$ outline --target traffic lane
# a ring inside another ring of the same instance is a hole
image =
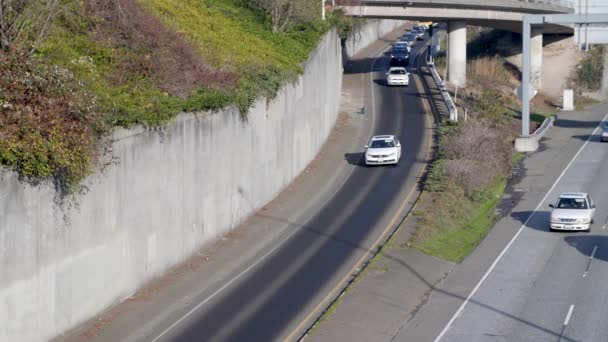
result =
[[[316,217],[302,225],[301,230],[265,262],[254,269],[249,275],[219,296],[208,302],[206,307],[184,320],[180,325],[159,340],[272,340],[284,335],[303,314],[337,281],[336,271],[348,272],[356,259],[363,254],[384,228],[375,223],[387,220],[386,208],[395,207],[395,200],[405,192],[400,185],[407,181],[414,184],[417,174],[407,162],[416,160],[408,152],[398,167],[358,168],[343,187]],[[409,139],[406,147],[407,151],[418,151],[422,149],[420,138],[425,134],[424,117],[415,115],[403,120],[409,109],[421,107],[420,98],[414,97],[397,101],[394,92],[399,92],[399,88],[382,88],[376,95],[377,109],[384,114],[375,117],[375,131],[389,129]],[[390,93],[386,98],[390,103],[385,103],[385,91],[389,89]]]
[[[444,341],[461,341],[478,339],[482,336],[494,336],[511,337],[506,340],[517,340],[531,335],[534,340],[554,340],[560,336],[563,320],[563,309],[569,309],[572,294],[579,286],[574,281],[578,278],[572,275],[586,265],[586,258],[580,253],[565,250],[569,246],[563,241],[564,233],[549,233],[548,224],[550,215],[548,204],[554,202],[560,192],[571,191],[588,191],[598,199],[598,203],[605,203],[605,196],[597,186],[602,180],[601,174],[605,172],[606,148],[592,140],[585,147],[559,181],[543,203],[529,220],[526,227],[476,293],[443,337]],[[532,211],[513,213],[523,222],[529,217]],[[565,233],[574,236],[585,233]]]
[[[602,221],[608,208],[608,179],[602,175],[608,171],[608,151],[593,137],[586,150],[582,152],[565,177],[564,183],[556,187],[556,194],[548,201],[554,201],[560,191],[582,190],[588,192],[596,202],[596,219],[592,227],[593,234],[564,232],[548,233],[553,238],[558,238],[554,253],[531,290],[522,313],[523,320],[533,321],[540,326],[550,327],[550,331],[560,331],[559,337],[563,340],[597,340],[591,336],[583,336],[587,334],[594,334],[598,329],[585,329],[577,334],[570,334],[571,331],[576,331],[577,323],[593,321],[592,316],[605,308],[596,306],[589,296],[600,298],[604,295],[589,285],[595,277],[604,277],[601,273],[606,271],[605,262],[594,262],[602,259],[606,252],[605,240],[606,234]],[[513,330],[513,340],[528,336],[536,341],[555,340],[555,336],[519,323]],[[576,309],[572,317],[577,319],[568,319],[568,329],[564,326],[565,318],[573,305]]]
[[[573,312],[569,321],[563,328],[565,336],[577,341],[608,341],[608,329],[606,329],[606,317],[608,317],[608,291],[605,291],[608,280],[608,237],[605,235],[599,235],[594,232],[593,235],[583,236],[574,238],[566,239],[568,243],[574,242],[579,246],[585,245],[586,248],[590,245],[597,246],[595,255],[592,248],[590,255],[588,248],[580,251],[585,256],[589,255],[588,262],[588,268],[587,274],[584,279],[584,287],[578,290],[576,300],[571,303],[574,307]],[[584,240],[589,240],[588,243]]]
[[[605,291],[603,289],[608,279],[608,233],[604,225],[608,211],[608,180],[604,175],[608,170],[608,154],[605,147],[592,140],[589,151],[581,155],[581,160],[574,165],[573,172],[578,172],[585,168],[583,177],[591,175],[584,189],[588,191],[596,203],[596,214],[591,234],[581,233],[556,233],[559,238],[558,249],[538,282],[536,282],[523,313],[524,317],[531,319],[535,318],[540,325],[554,325],[554,330],[561,329],[561,339],[566,340],[588,341],[607,340],[608,330],[603,322],[597,326],[597,315],[605,317],[608,310]],[[544,336],[526,327],[518,327],[514,338],[530,336],[535,340],[555,340],[548,336]],[[565,318],[570,311],[570,307],[574,307],[567,322]]]
[[[515,204],[513,214],[500,219],[479,246],[440,283],[436,286],[424,305],[399,333],[395,340],[400,341],[437,341],[439,336],[450,330],[451,323],[458,319],[462,309],[472,304],[466,304],[489,275],[509,248],[505,250],[505,246],[510,246],[512,241],[516,241],[519,237],[513,238],[523,231],[521,227],[531,213],[531,208],[536,208],[573,157],[580,150],[589,134],[606,113],[606,105],[597,105],[584,112],[560,114],[560,119],[553,129],[548,133],[542,143],[547,150],[531,155],[523,161],[514,182],[509,184],[510,190],[507,194]],[[559,124],[565,120],[566,126]],[[506,328],[503,335],[509,333]]]

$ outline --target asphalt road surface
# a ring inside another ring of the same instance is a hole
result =
[[[345,161],[358,166],[340,189],[320,211],[288,240],[261,262],[252,266],[243,277],[228,284],[213,296],[192,302],[193,310],[184,315],[164,322],[148,332],[148,336],[139,336],[141,341],[263,341],[298,338],[304,321],[310,318],[310,313],[326,294],[351,272],[356,263],[388,229],[405,200],[415,187],[420,170],[420,156],[425,154],[429,144],[429,115],[423,105],[413,74],[409,87],[387,87],[384,81],[389,62],[388,54],[382,53],[377,57],[354,62],[347,73],[366,73],[365,78],[370,90],[370,102],[367,107],[367,115],[373,115],[373,134],[396,134],[402,143],[402,157],[399,166],[363,167],[363,145],[360,151],[345,151]]]
[[[525,213],[521,213],[524,224],[513,242],[474,292],[452,319],[436,340],[443,341],[608,341],[608,333],[608,252],[608,144],[600,142],[596,130],[581,148],[538,206]],[[568,191],[587,191],[596,202],[595,220],[590,233],[549,232],[548,225],[550,214],[549,203],[554,203],[559,193]]]

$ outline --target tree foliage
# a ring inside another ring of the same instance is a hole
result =
[[[11,49],[18,49],[29,50],[30,54],[39,45],[46,34],[50,21],[58,6],[59,0],[0,0],[0,49],[5,52]]]
[[[249,5],[266,13],[269,17],[271,22],[272,30],[275,33],[284,31],[294,24],[312,20],[319,16],[321,5],[321,1],[301,0],[250,0]]]

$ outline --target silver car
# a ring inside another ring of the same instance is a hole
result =
[[[607,142],[608,140],[608,122],[604,122],[601,127],[602,127],[602,129],[600,139],[603,142]]]
[[[365,147],[366,148],[365,155],[365,165],[375,165],[398,164],[401,156],[401,145],[398,139],[393,135],[379,135],[377,136],[373,136]]]
[[[561,230],[575,230],[590,231],[591,224],[593,223],[593,218],[595,211],[595,205],[592,199],[587,193],[579,192],[568,192],[559,194],[559,198],[555,204],[551,204],[549,205],[552,209],[550,220],[550,231]]]

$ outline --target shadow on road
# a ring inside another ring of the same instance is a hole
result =
[[[383,71],[387,69],[386,65],[382,61],[383,55],[382,57],[372,58],[368,58],[354,59],[347,62],[344,66],[344,75],[355,74],[362,74],[369,73],[373,64],[373,72]]]
[[[535,211],[537,212],[529,211],[521,211],[519,212],[513,212],[510,216],[523,224],[525,223],[527,227],[537,230],[545,231],[549,231],[550,211]]]
[[[380,79],[376,79],[375,78],[374,83],[381,86],[384,86],[388,87],[388,85],[386,81],[386,79],[382,78],[378,78]]]
[[[577,249],[582,255],[591,257],[593,255],[594,259],[600,259],[598,260],[608,261],[608,236],[600,235],[573,235],[564,237],[564,241],[569,245]],[[596,249],[595,255],[593,254],[594,249]]]
[[[606,143],[601,141],[601,132],[600,130],[599,134],[591,135],[592,134],[573,135],[572,137],[580,140],[585,141],[589,140],[589,142],[596,143]]]
[[[364,153],[362,152],[357,152],[355,153],[345,153],[344,156],[345,160],[351,165],[353,165],[361,167],[366,167],[364,157]]]
[[[602,121],[585,121],[566,119],[561,118],[557,117],[559,118],[555,121],[554,126],[558,127],[567,128],[594,128],[598,127],[601,122]]]

